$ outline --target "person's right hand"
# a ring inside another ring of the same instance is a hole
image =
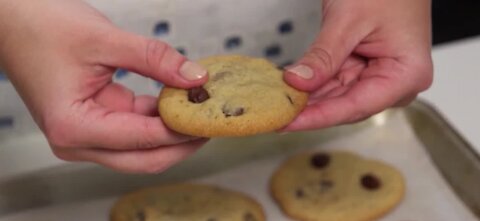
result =
[[[189,88],[203,84],[206,80],[206,70],[184,57],[165,43],[126,32],[117,28],[100,13],[82,1],[72,0],[17,1],[11,0],[0,0],[0,64],[7,72],[10,79],[29,109],[34,119],[46,136],[56,157],[70,161],[91,161],[120,171],[153,173],[160,172],[184,158],[206,142],[206,139],[184,136],[171,131],[165,127],[156,111],[156,98],[148,96],[135,96],[133,92],[118,84],[112,82],[113,72],[119,67],[133,71],[168,85],[183,88]]]

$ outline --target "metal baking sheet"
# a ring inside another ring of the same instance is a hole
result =
[[[401,170],[407,180],[407,189],[405,197],[399,206],[380,220],[387,221],[478,221],[480,214],[480,157],[444,119],[432,108],[424,102],[418,101],[406,108],[385,111],[360,124],[338,127],[326,130],[278,135],[264,135],[246,138],[237,138],[215,139],[191,158],[164,173],[156,175],[129,175],[116,173],[93,165],[72,165],[54,168],[0,181],[0,221],[36,220],[41,221],[85,221],[107,221],[110,207],[117,197],[126,192],[142,187],[160,183],[185,181],[190,182],[209,183],[244,192],[256,198],[264,207],[269,221],[290,221],[279,209],[269,195],[268,181],[273,171],[287,158],[297,152],[319,150],[346,150],[357,153],[365,157],[386,161]]]

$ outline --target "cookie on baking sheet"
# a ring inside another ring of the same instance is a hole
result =
[[[136,191],[121,197],[115,204],[111,210],[110,217],[110,221],[264,221],[265,217],[262,207],[256,201],[242,193],[232,191],[213,186],[198,184],[171,184],[147,188]]]
[[[301,92],[291,87],[284,82],[282,72],[275,65],[264,59],[235,55],[224,55],[211,57],[197,61],[208,70],[209,80],[204,86],[187,90],[166,87],[161,92],[159,99],[159,111],[165,124],[170,128],[178,132],[189,135],[201,137],[244,136],[274,131],[287,125],[299,114],[306,105],[308,96],[306,92]]]
[[[271,192],[274,198],[285,213],[292,218],[303,221],[368,221],[377,219],[395,207],[403,198],[405,190],[405,184],[403,176],[397,169],[380,161],[364,159],[352,153],[344,152],[322,152],[318,153],[303,153],[289,159],[281,165],[271,178]]]

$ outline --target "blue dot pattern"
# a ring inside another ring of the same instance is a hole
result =
[[[4,73],[0,71],[0,81],[8,81],[8,79],[5,73]]]
[[[232,36],[234,37],[227,38],[225,41],[225,46],[224,44],[225,49],[232,49],[239,48],[242,44],[242,40],[241,38],[237,36]]]
[[[13,117],[7,116],[0,116],[0,129],[5,128],[12,128],[14,124],[14,120]]]
[[[285,21],[281,23],[280,23],[278,27],[278,32],[281,34],[287,34],[293,32],[294,28],[293,23],[290,21]]]
[[[170,24],[166,21],[160,21],[154,26],[154,30],[153,31],[155,36],[160,36],[167,35],[170,31]]]
[[[265,56],[270,58],[275,57],[277,57],[281,55],[282,54],[282,50],[281,46],[277,44],[273,44],[273,45],[268,46],[264,51]]]
[[[118,69],[115,73],[115,78],[117,79],[121,79],[126,77],[127,75],[128,77],[128,70],[122,69]]]

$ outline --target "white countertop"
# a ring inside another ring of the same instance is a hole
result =
[[[447,119],[474,147],[480,153],[480,86],[480,37],[470,39],[444,45],[434,48],[433,52],[434,66],[434,82],[431,88],[427,91],[421,94],[420,97],[425,99],[435,106]]]
[[[434,48],[433,53],[435,68],[435,79],[432,88],[419,96],[428,101],[435,106],[460,133],[480,152],[480,136],[477,134],[480,129],[480,96],[475,94],[480,88],[476,86],[480,83],[480,38],[476,38],[445,45]],[[15,139],[3,143],[0,152],[0,177],[2,177],[60,164],[65,163],[57,159],[51,152],[46,141],[41,134],[28,136],[21,140]]]

